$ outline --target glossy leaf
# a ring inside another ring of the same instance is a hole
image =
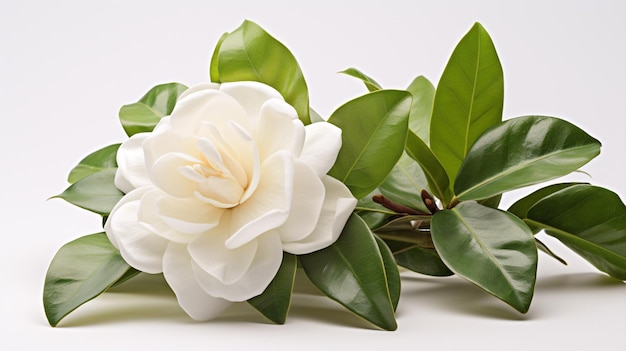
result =
[[[532,232],[519,218],[507,212],[486,207],[472,201],[461,203],[453,209],[440,211],[434,215],[431,224],[431,233],[434,244],[442,260],[450,270],[504,301],[522,313],[527,312],[532,299],[536,277],[537,259],[537,250]]]
[[[325,295],[338,302],[357,315],[385,330],[394,330],[398,327],[395,320],[393,304],[390,297],[383,258],[374,237],[363,220],[354,214],[349,219],[339,239],[329,247],[309,254],[300,256],[300,261],[307,275],[313,284],[319,288]]]
[[[588,261],[598,269],[618,279],[626,280],[626,207],[617,195],[610,190],[590,185],[581,184],[571,186],[554,193],[535,203],[528,211],[526,221],[532,225],[543,228],[547,234],[556,238]]]
[[[504,85],[502,68],[492,41],[486,30],[477,22],[457,45],[448,62],[437,86],[434,100],[430,131],[430,145],[434,153],[446,170],[450,180],[450,184],[454,185],[457,173],[464,159],[474,142],[485,130],[501,121],[504,96]]]
[[[68,187],[63,193],[53,197],[62,199],[77,206],[102,215],[108,215],[115,205],[124,195],[114,184],[115,169],[109,169],[84,177]]]
[[[179,95],[187,89],[185,85],[178,83],[169,83],[155,86],[144,95],[138,102],[122,106],[119,112],[119,117],[123,127],[129,137],[137,133],[152,131],[162,117],[170,115],[175,105]]]
[[[269,34],[259,26],[253,22],[246,20],[243,24],[224,38],[220,45],[217,60],[217,69],[221,82],[247,81],[256,81],[264,83],[273,87],[282,94],[286,101],[294,107],[304,124],[311,123],[310,117],[308,89],[302,72],[294,56],[284,45]]]
[[[87,176],[104,170],[108,170],[117,168],[116,155],[120,144],[113,144],[98,150],[90,154],[81,160],[78,165],[71,170],[67,181],[72,184],[81,179]]]
[[[382,257],[385,270],[386,279],[388,287],[389,294],[394,311],[396,310],[399,302],[401,290],[401,281],[397,265],[394,257],[390,249],[384,241],[377,236],[374,236],[375,239]]]
[[[418,210],[422,212],[429,212],[424,204],[420,194],[422,190],[427,189],[427,180],[421,167],[410,157],[404,152],[385,180],[379,187],[381,193],[396,202],[401,204]]]
[[[286,320],[290,305],[293,288],[296,275],[297,261],[297,256],[283,252],[283,261],[276,276],[262,294],[248,300],[248,303],[264,315],[268,319],[277,324],[284,324]]]
[[[328,174],[341,181],[349,188],[354,196],[358,199],[367,195],[381,184],[395,165],[402,154],[408,128],[408,118],[411,101],[411,97],[408,92],[395,90],[379,90],[354,99],[339,107],[330,117],[328,121],[342,129],[342,145],[335,164]]]
[[[338,73],[345,74],[356,78],[362,80],[369,92],[377,91],[382,89],[379,83],[378,83],[372,78],[355,68],[349,68]]]
[[[413,244],[394,241],[387,241],[388,246],[394,253],[397,264],[414,272],[431,276],[449,276],[454,274],[443,262],[434,248],[425,248]]]
[[[560,183],[554,184],[541,188],[522,198],[518,200],[509,207],[507,211],[514,214],[520,218],[523,219],[527,217],[528,210],[539,201],[548,196],[556,192],[566,188],[572,186],[585,183],[579,183],[572,182],[568,183]]]
[[[221,35],[221,36],[218,40],[215,47],[211,58],[210,65],[210,78],[212,82],[219,83],[220,81],[218,66],[218,57],[220,48],[222,43],[229,33],[225,33]]]
[[[565,265],[567,265],[567,263],[564,259],[557,255],[546,245],[541,241],[539,239],[535,238],[536,243],[538,250],[539,250],[545,253],[556,260]]]
[[[98,233],[79,238],[62,246],[53,259],[47,272],[44,285],[43,300],[46,316],[51,326],[55,326],[68,314],[86,302],[96,297],[105,291],[117,281],[125,275],[130,268],[120,255],[118,250],[112,246],[105,233]]]
[[[373,196],[381,193],[379,189],[375,189],[373,192],[362,198],[358,200],[357,205],[355,211],[367,224],[370,229],[376,228],[383,224],[389,216],[395,215],[395,212],[389,210],[377,203],[373,201]]]
[[[539,183],[569,174],[585,164],[599,154],[601,143],[582,130],[568,122],[554,117],[536,116],[525,116],[508,120],[490,129],[478,139],[470,151],[460,170],[454,188],[459,200],[483,199],[507,191]]]
[[[411,93],[413,98],[409,118],[409,128],[428,145],[430,141],[430,126],[431,116],[435,91],[435,87],[428,79],[423,76],[417,76],[407,88],[407,90]]]
[[[497,209],[500,203],[502,196],[502,194],[498,194],[491,197],[483,199],[476,201],[481,205]]]
[[[427,180],[430,189],[433,195],[440,199],[446,208],[452,197],[452,192],[451,194],[449,179],[444,168],[432,151],[416,134],[411,131],[409,131],[407,136],[405,148],[408,155],[416,161],[421,167]]]

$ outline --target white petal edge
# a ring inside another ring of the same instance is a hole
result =
[[[137,133],[121,144],[117,152],[116,159],[118,166],[114,180],[116,187],[126,194],[133,190],[145,186],[150,185],[151,183],[146,166],[143,147],[143,143],[152,133]]]
[[[238,82],[227,82],[221,84],[219,90],[224,93],[229,95],[236,99],[243,108],[254,123],[258,117],[262,106],[266,101],[274,98],[284,100],[281,94],[277,90],[270,86],[263,83],[252,81],[240,81]]]
[[[152,187],[144,187],[132,191],[123,197],[116,205],[111,212],[105,224],[105,231],[111,242],[119,249],[122,256],[129,265],[141,271],[148,273],[158,273],[162,272],[162,258],[169,241],[157,235],[149,230],[138,222],[138,214],[141,197],[149,191],[155,189]]]
[[[341,129],[330,123],[324,122],[318,122],[305,126],[305,139],[303,148],[299,158],[313,169],[321,177],[327,174],[335,162],[342,144],[341,133]]]
[[[166,280],[176,295],[178,302],[181,307],[192,319],[200,321],[208,320],[217,317],[233,303],[224,299],[211,296],[205,292],[196,280],[191,265],[191,258],[185,245],[170,243],[168,246],[163,259],[163,273]]]
[[[298,255],[310,253],[324,248],[330,245],[336,241],[341,233],[349,217],[356,206],[357,201],[352,195],[347,187],[341,182],[329,176],[321,178],[326,190],[326,195],[320,218],[316,227],[311,234],[301,240],[292,242],[283,242],[283,250],[289,253]]]

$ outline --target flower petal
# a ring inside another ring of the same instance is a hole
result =
[[[240,81],[236,82],[232,82],[222,83],[220,86],[220,91],[234,98],[245,110],[253,122],[258,118],[261,108],[266,101],[274,98],[284,100],[281,94],[276,90],[268,85],[259,82],[249,81]]]
[[[257,247],[255,255],[249,266],[249,269],[236,281],[229,284],[225,284],[221,281],[205,271],[197,264],[192,262],[192,266],[197,280],[204,290],[212,296],[219,297],[232,301],[246,301],[251,298],[261,294],[275,277],[282,262],[282,250],[280,242],[280,237],[276,231],[269,231],[260,236],[255,240]]]
[[[297,113],[293,107],[281,99],[270,99],[263,104],[261,108],[258,123],[254,135],[258,147],[261,160],[264,160],[277,151],[284,150],[294,153],[294,150],[301,150],[303,140],[299,139],[297,134],[299,129],[305,128],[300,121],[300,128],[293,121],[298,119]],[[300,145],[293,145],[296,141],[300,142]]]
[[[150,133],[137,133],[132,136],[121,145],[117,153],[116,158],[118,166],[115,177],[115,186],[123,192],[127,193],[137,188],[152,184],[151,183],[146,166],[144,155],[143,144],[144,140],[150,136]]]
[[[179,95],[178,99],[179,101],[196,92],[206,90],[219,90],[219,88],[220,84],[216,83],[200,83],[189,88]]]
[[[311,167],[321,177],[325,175],[331,168],[334,164],[342,144],[341,133],[341,129],[330,123],[324,122],[319,122],[305,126],[306,134],[303,149],[299,159]]]
[[[172,196],[181,198],[188,197],[192,197],[197,188],[197,184],[196,179],[191,177],[185,170],[193,167],[194,165],[202,163],[202,161],[189,155],[176,152],[172,152],[164,155],[155,162],[151,170],[151,174],[153,183],[162,190]],[[195,172],[191,169],[191,173]]]
[[[325,197],[325,188],[323,183],[313,170],[301,161],[294,161],[294,183],[293,198],[289,216],[284,224],[278,228],[282,242],[291,242],[301,240],[313,231],[317,225],[318,220],[321,212]]]
[[[357,201],[352,195],[348,188],[341,182],[329,176],[321,178],[326,190],[326,195],[323,206],[317,226],[308,236],[301,240],[292,242],[283,242],[283,247],[284,251],[297,255],[310,253],[319,250],[328,246],[335,242],[341,233],[346,222],[356,205]]]
[[[193,319],[202,321],[216,317],[233,303],[221,298],[217,298],[209,295],[205,292],[196,280],[191,265],[191,258],[184,244],[169,243],[163,259],[163,273],[166,280],[176,295],[179,304],[188,315]]]
[[[267,231],[278,227],[284,223],[288,217],[293,195],[293,161],[290,154],[286,152],[278,152],[266,160],[260,167],[261,176],[256,190],[248,200],[232,209],[231,228],[230,232],[234,233],[226,242],[226,247],[235,248],[243,245]]]
[[[116,205],[111,212],[105,226],[105,230],[112,243],[116,245],[125,261],[133,267],[141,271],[149,273],[160,273],[162,270],[162,260],[168,241],[152,232],[138,222],[138,214],[141,199],[145,194],[154,189],[153,187],[144,187],[132,191],[123,197]]]

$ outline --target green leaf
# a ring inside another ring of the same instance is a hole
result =
[[[379,248],[385,269],[385,274],[389,292],[389,294],[394,311],[396,310],[399,302],[401,290],[401,281],[397,264],[393,255],[390,249],[382,239],[375,235],[374,237]]]
[[[536,116],[525,116],[508,120],[488,130],[477,140],[460,169],[454,189],[459,200],[483,199],[507,191],[539,183],[569,174],[588,162],[600,153],[600,142],[569,122],[554,117]]]
[[[366,196],[358,200],[357,205],[355,211],[367,224],[370,229],[376,228],[382,225],[386,220],[390,216],[395,215],[395,212],[389,210],[377,203],[373,201],[373,196],[381,193],[379,189],[376,189]]]
[[[443,262],[434,248],[426,248],[416,245],[408,243],[395,241],[386,241],[390,249],[393,251],[397,264],[412,271],[422,274],[433,276],[449,276],[454,274]]]
[[[548,196],[556,192],[571,186],[577,185],[582,183],[571,182],[569,183],[559,183],[547,186],[543,188],[537,190],[512,204],[507,210],[509,212],[514,214],[520,218],[523,219],[527,218],[527,214],[529,209],[539,201]]]
[[[359,70],[355,68],[349,68],[339,72],[339,73],[345,74],[356,78],[362,80],[369,92],[372,92],[383,89],[382,88],[379,83],[378,83],[373,79]]]
[[[246,20],[240,27],[226,36],[221,43],[217,59],[217,69],[221,82],[250,81],[258,81],[274,87],[297,112],[299,117],[305,125],[311,123],[310,117],[308,89],[302,72],[293,54],[281,43],[253,22]]]
[[[421,195],[421,191],[427,188],[427,180],[421,167],[410,157],[404,152],[385,180],[379,187],[381,193],[385,196],[400,204],[419,210],[419,211],[427,213],[428,209],[424,204]]]
[[[138,102],[122,106],[119,112],[119,117],[123,127],[129,137],[137,133],[152,131],[162,117],[170,115],[180,94],[188,89],[185,85],[178,83],[168,83],[155,86],[146,93]]]
[[[474,141],[486,130],[493,125],[501,121],[504,96],[503,74],[499,59],[492,41],[485,29],[477,22],[457,45],[446,66],[437,87],[434,100],[430,131],[430,145],[434,153],[445,168],[450,180],[450,184],[454,185],[457,172]]]
[[[532,232],[519,218],[507,212],[483,206],[475,202],[463,202],[454,208],[437,212],[433,217],[431,224],[431,232],[434,245],[445,264],[455,273],[504,301],[522,313],[527,312],[532,299],[536,277],[537,259],[537,250]]]
[[[535,238],[538,250],[539,250],[545,253],[556,260],[565,265],[567,265],[567,263],[564,259],[557,255],[550,249],[541,241],[539,239]]]
[[[532,225],[543,228],[547,234],[554,237],[588,261],[598,269],[618,279],[626,280],[626,207],[617,195],[610,190],[590,185],[581,184],[567,187],[544,198],[533,205],[528,211],[526,221]]]
[[[220,48],[222,43],[229,33],[223,33],[221,37],[219,38],[215,48],[214,49],[211,59],[210,64],[210,78],[212,82],[219,83],[220,81],[218,66],[218,57]]]
[[[48,320],[51,326],[55,326],[68,314],[86,302],[96,297],[105,291],[126,274],[130,268],[120,255],[118,250],[112,246],[105,233],[98,233],[85,236],[68,243],[61,248],[54,257],[46,274],[43,296],[44,309]]]
[[[325,295],[338,302],[352,312],[379,327],[386,330],[394,330],[398,328],[395,320],[393,304],[390,297],[383,258],[374,237],[363,220],[354,214],[349,219],[339,239],[329,247],[309,254],[300,256],[300,262],[311,282],[321,290]]]
[[[284,324],[286,320],[290,305],[293,288],[296,274],[297,262],[297,256],[283,252],[283,261],[276,276],[262,294],[248,300],[248,303],[264,315],[268,319],[277,324]]]
[[[342,147],[339,152],[336,162],[328,174],[344,183],[351,191],[354,196],[359,199],[367,195],[381,184],[395,165],[403,152],[408,126],[408,117],[411,101],[409,92],[396,90],[380,90],[362,96],[348,102],[337,109],[330,117],[328,121],[342,129]]]
[[[446,208],[452,198],[452,194],[450,190],[450,186],[449,179],[444,168],[430,148],[413,132],[409,131],[407,136],[405,148],[408,155],[416,161],[421,167],[425,175],[431,191],[433,195],[440,199]]]
[[[422,76],[417,76],[407,88],[407,90],[411,93],[413,98],[409,118],[409,129],[413,131],[418,136],[428,145],[430,141],[430,130],[431,116],[435,92],[435,88],[431,82],[426,78]]]
[[[113,144],[98,150],[90,154],[81,160],[78,165],[71,170],[67,181],[72,184],[81,179],[87,176],[104,170],[117,168],[116,155],[120,144]]]
[[[500,203],[502,196],[502,194],[498,194],[491,197],[483,199],[476,201],[481,205],[497,209]]]
[[[102,215],[108,215],[113,208],[124,194],[114,185],[115,169],[107,169],[82,178],[71,185],[62,193],[53,197],[62,199],[77,206]]]

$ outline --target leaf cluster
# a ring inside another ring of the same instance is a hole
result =
[[[337,242],[326,248],[300,257],[285,253],[279,272],[263,293],[247,302],[274,323],[286,322],[297,271],[305,275],[321,292],[359,317],[384,330],[396,330],[395,312],[399,303],[401,284],[398,266],[430,276],[460,276],[523,313],[529,310],[534,291],[539,250],[565,262],[534,236],[541,231],[554,237],[600,270],[618,279],[626,280],[626,208],[620,198],[608,189],[582,183],[558,183],[547,186],[520,199],[507,210],[498,208],[502,193],[556,179],[580,168],[600,153],[600,142],[566,120],[549,116],[522,116],[503,120],[504,80],[498,55],[487,31],[477,22],[456,46],[436,87],[423,76],[416,77],[406,89],[383,89],[374,79],[352,67],[340,72],[363,81],[368,92],[340,106],[326,120],[342,129],[342,147],[329,175],[345,183],[359,202]],[[220,37],[210,62],[210,78],[215,82],[250,80],[262,82],[276,88],[295,109],[304,124],[325,120],[310,108],[307,84],[295,58],[285,46],[253,22],[245,21],[239,28]],[[140,272],[128,266],[102,232],[83,237],[62,246],[49,267],[44,289],[44,307],[50,324],[54,326],[75,308]],[[119,143],[105,147],[82,159],[69,175],[70,186],[57,197],[106,217],[123,195],[113,183],[116,166],[115,157]],[[177,82],[154,87],[137,102],[122,107],[119,118],[128,135],[152,130],[161,118],[171,113],[178,97],[187,88]]]

